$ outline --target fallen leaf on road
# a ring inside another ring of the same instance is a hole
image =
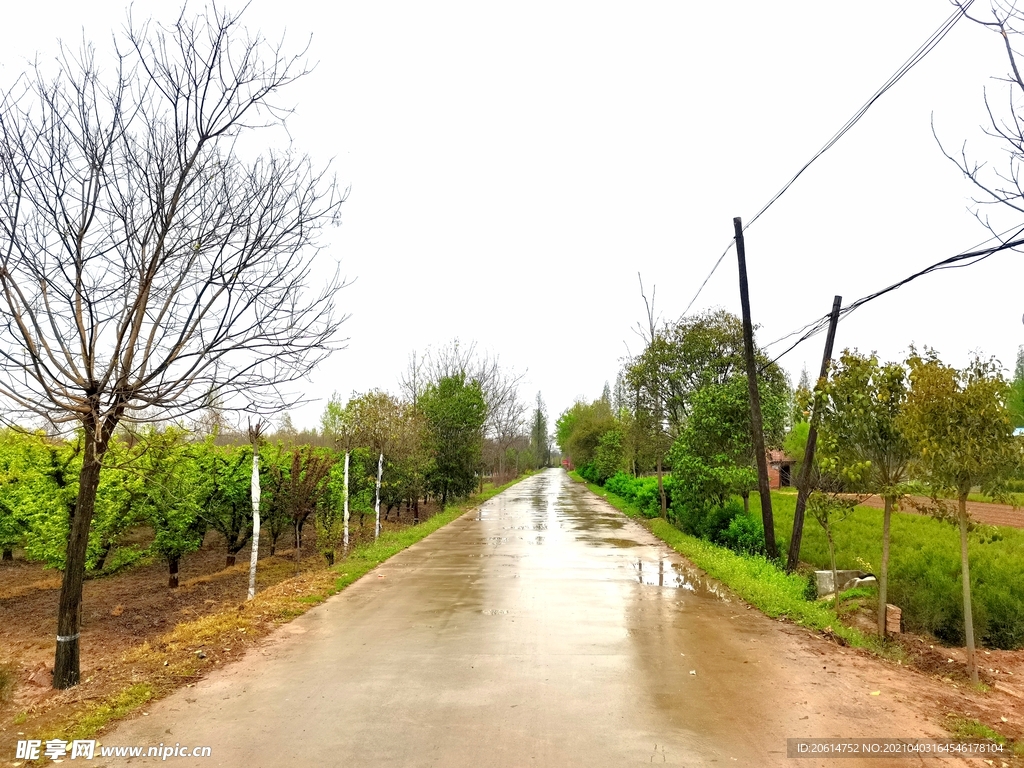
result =
[[[874,696],[878,696],[880,695],[880,691],[873,691],[875,692],[871,692],[870,695]]]
[[[689,674],[692,675],[696,676],[696,671],[694,670],[690,670]]]

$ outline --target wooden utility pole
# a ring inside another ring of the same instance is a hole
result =
[[[798,565],[807,500],[810,492],[810,480],[815,455],[817,435],[817,427],[820,420],[820,410],[812,399],[812,409],[804,457],[798,481],[798,493],[794,515],[793,528],[787,562],[787,572],[793,572]],[[835,335],[841,308],[842,297],[837,295],[834,299],[820,372],[818,381],[815,386],[815,392],[827,375],[832,355]]]
[[[767,467],[763,430],[763,423],[759,395],[756,361],[754,356],[753,333],[750,309],[742,223],[740,217],[735,217],[734,224],[738,260],[743,332],[751,414],[751,428],[758,473],[758,488],[760,496],[766,548],[769,558],[774,560],[780,556],[775,538],[774,523]]]

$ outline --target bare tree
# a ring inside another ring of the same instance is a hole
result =
[[[54,687],[67,688],[79,683],[79,636],[86,546],[103,459],[118,423],[195,413],[216,400],[228,409],[274,411],[288,398],[281,385],[302,376],[339,345],[335,294],[343,284],[336,274],[309,291],[320,232],[335,221],[344,197],[329,174],[294,150],[254,152],[238,143],[253,131],[282,130],[288,112],[276,100],[280,91],[310,71],[302,61],[240,26],[239,16],[215,8],[195,17],[180,16],[172,25],[128,20],[115,37],[112,61],[101,63],[90,44],[75,53],[62,46],[52,75],[39,62],[0,96],[0,392],[16,419],[41,417],[52,425],[82,428],[84,455],[58,610]]]
[[[1019,220],[1012,229],[1017,234],[1008,238],[1004,227],[992,221],[989,214],[990,206],[1009,211],[1011,217],[1024,213],[1024,112],[1021,108],[1021,99],[1024,95],[1024,78],[1021,71],[1021,39],[1024,34],[1024,9],[1018,8],[1016,3],[1003,0],[991,0],[989,12],[968,13],[973,3],[963,0],[954,0],[953,4],[962,10],[966,17],[996,33],[1000,37],[999,45],[1005,49],[1009,70],[1005,76],[992,78],[1006,84],[1005,107],[1002,112],[991,102],[987,88],[983,95],[989,126],[983,130],[986,136],[995,141],[995,147],[1006,156],[1002,164],[972,161],[968,157],[965,144],[956,155],[948,151],[939,142],[943,152],[978,189],[979,196],[974,199],[973,213],[995,238],[1004,242],[1020,235]]]

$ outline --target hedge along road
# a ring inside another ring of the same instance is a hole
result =
[[[833,651],[824,662],[809,632],[770,620],[730,598],[638,524],[626,518],[555,468],[523,481],[391,559],[325,603],[277,631],[273,639],[234,664],[148,708],[148,715],[120,725],[101,739],[104,746],[211,746],[211,758],[168,758],[174,765],[272,767],[287,765],[368,766],[618,766],[653,762],[691,766],[794,765],[786,756],[786,737],[943,737],[939,729],[893,698],[869,695],[877,684],[862,668],[833,669]],[[926,764],[913,757],[894,762],[901,767]],[[851,768],[863,761],[849,758],[833,762]],[[862,763],[877,768],[891,761],[874,758]],[[129,764],[155,764],[159,758],[139,758]],[[800,760],[797,765],[823,765],[822,760]]]

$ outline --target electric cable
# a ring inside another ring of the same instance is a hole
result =
[[[950,15],[853,115],[797,172],[783,187],[772,196],[742,228],[744,232],[766,212],[797,180],[813,163],[836,144],[866,113],[880,98],[938,45],[966,13],[974,0],[969,0],[957,5],[957,10]],[[731,240],[719,257],[682,314],[687,314],[734,244],[734,240]]]

